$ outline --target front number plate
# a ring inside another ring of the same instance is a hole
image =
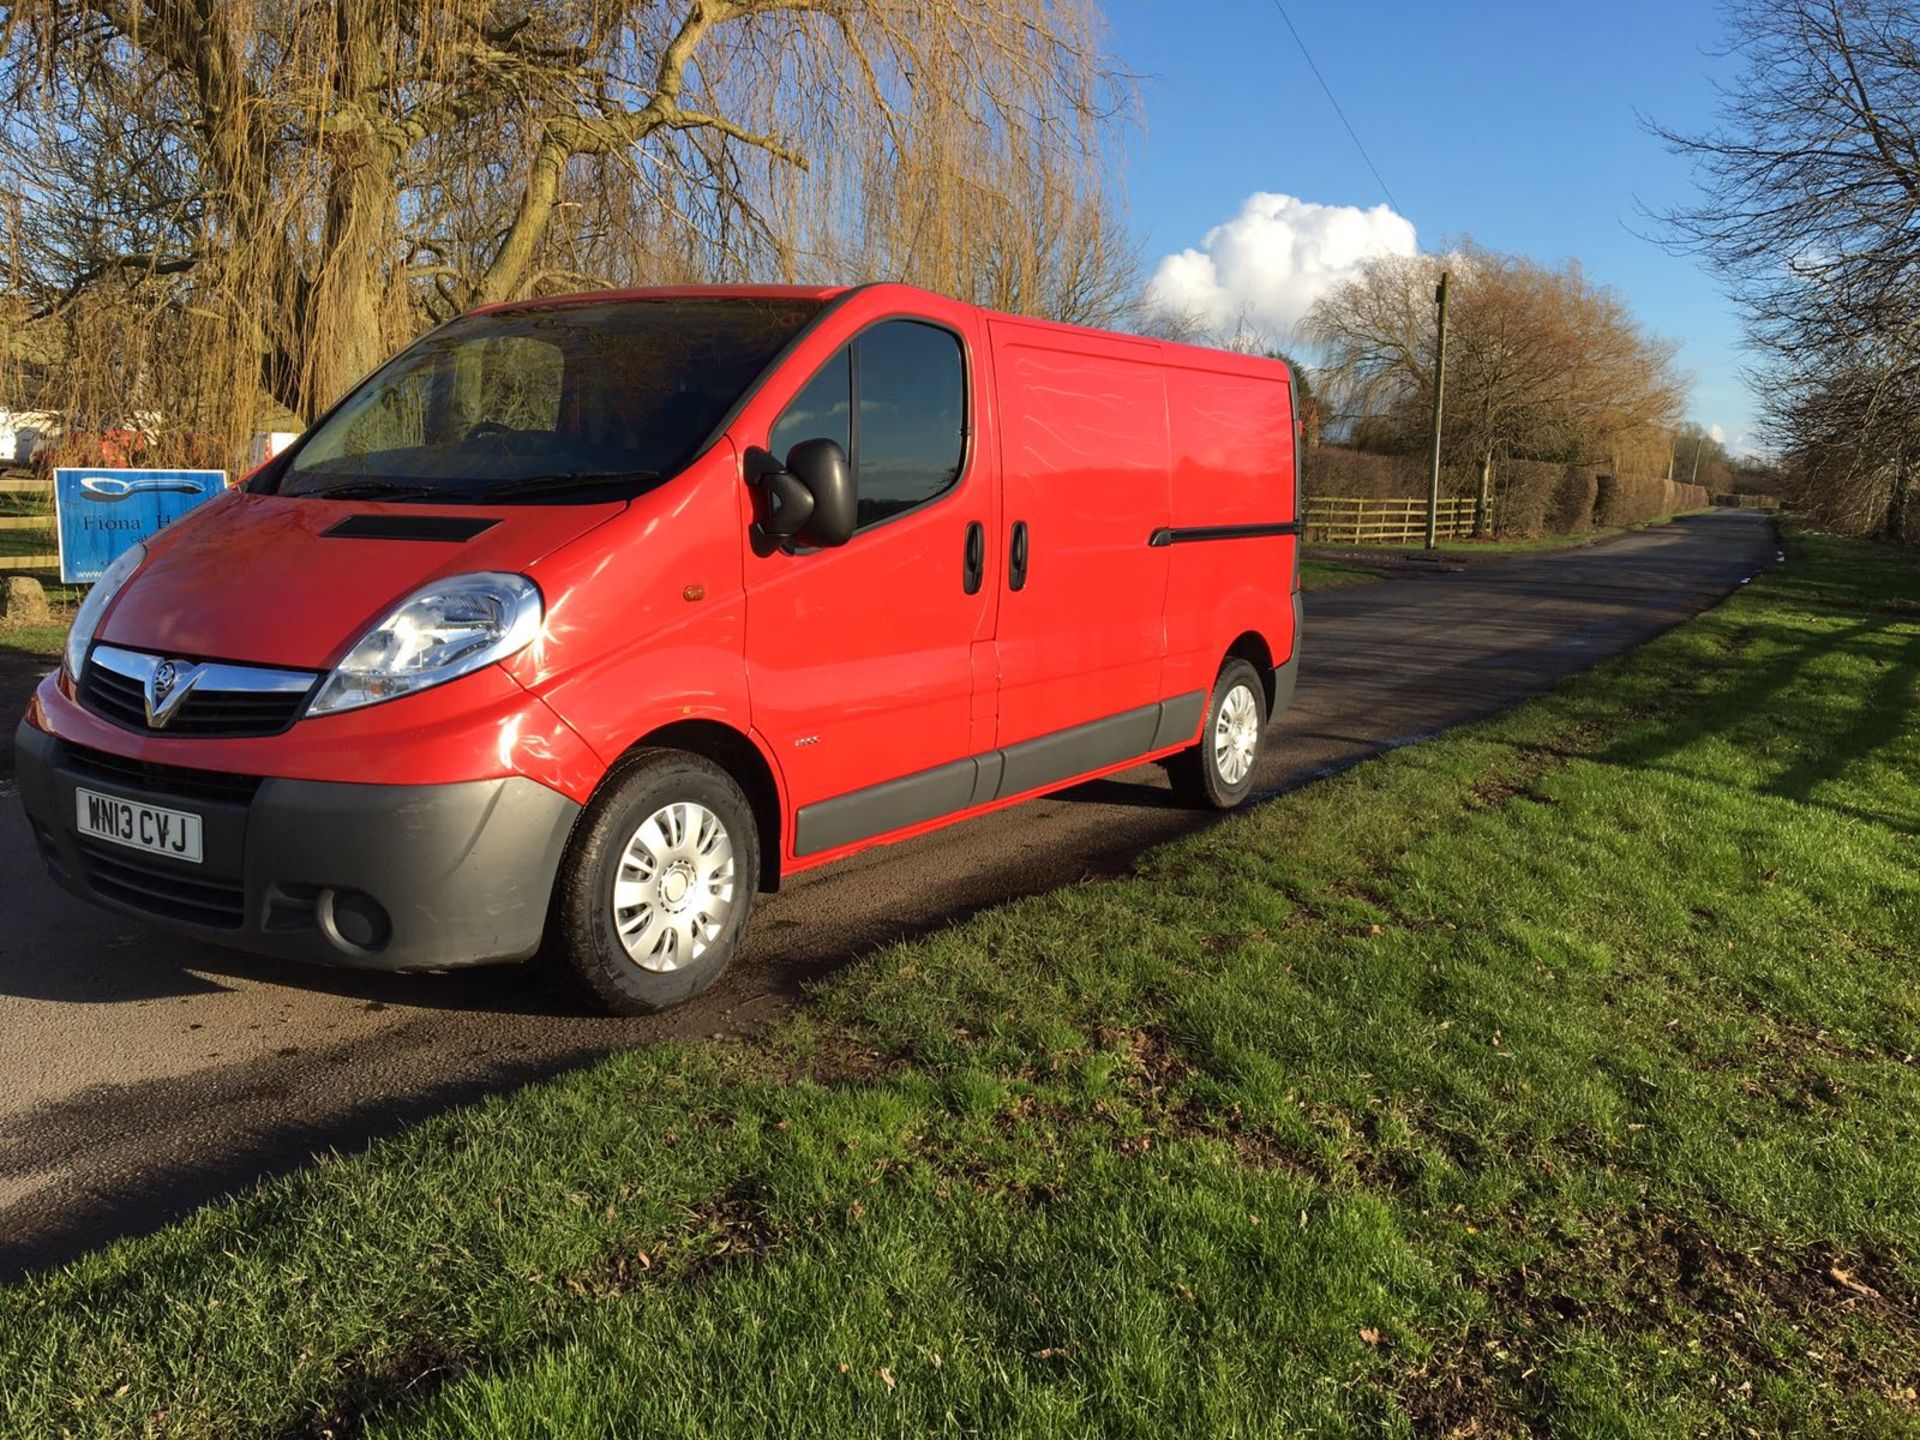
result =
[[[76,825],[82,834],[146,852],[195,863],[203,861],[201,816],[76,788]]]

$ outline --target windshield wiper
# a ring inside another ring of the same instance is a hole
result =
[[[624,472],[590,473],[570,473],[519,478],[489,486],[480,492],[480,498],[486,501],[519,498],[536,498],[586,492],[604,488],[627,487],[660,479],[659,472],[641,470]]]
[[[437,486],[368,479],[353,481],[322,489],[294,493],[310,498],[355,499],[436,497],[443,496],[456,500],[464,497],[461,492],[448,490]]]

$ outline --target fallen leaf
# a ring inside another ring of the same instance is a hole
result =
[[[889,1368],[881,1367],[878,1373],[890,1392],[896,1389],[896,1381]]]
[[[1381,1343],[1381,1333],[1377,1328],[1367,1327],[1358,1330],[1359,1337],[1367,1346],[1376,1347]]]
[[[1881,1294],[1878,1290],[1855,1279],[1852,1273],[1835,1264],[1829,1268],[1828,1275],[1841,1287],[1864,1298],[1877,1299],[1881,1298]]]

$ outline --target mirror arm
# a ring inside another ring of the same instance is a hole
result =
[[[750,447],[744,456],[747,482],[765,492],[766,521],[754,520],[750,526],[749,537],[757,554],[766,555],[778,548],[792,553],[795,537],[804,526],[813,509],[814,498],[806,486],[770,453],[758,447]]]

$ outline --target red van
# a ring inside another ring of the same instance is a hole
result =
[[[122,557],[81,605],[60,671],[40,686],[17,736],[19,789],[47,866],[77,894],[206,940],[283,957],[402,970],[557,957],[607,1010],[652,1011],[713,983],[740,942],[757,891],[831,860],[1155,758],[1194,804],[1226,808],[1247,798],[1265,725],[1289,701],[1299,649],[1297,435],[1289,369],[1282,363],[998,314],[904,286],[745,287],[607,292],[493,307],[451,322],[402,352],[242,485]]]

